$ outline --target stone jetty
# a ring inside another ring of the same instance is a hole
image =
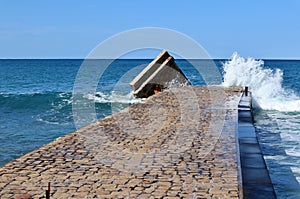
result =
[[[64,136],[7,164],[0,168],[0,198],[45,198],[45,192],[50,182],[50,198],[208,198],[241,198],[241,187],[239,164],[238,144],[237,137],[238,105],[242,89],[238,88],[210,87],[189,87],[175,88],[159,93],[139,103],[134,104],[122,111],[112,115]]]

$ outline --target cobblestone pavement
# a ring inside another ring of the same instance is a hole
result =
[[[223,198],[239,198],[239,193],[236,144],[237,116],[237,106],[241,92],[241,88],[203,87],[186,87],[162,92],[142,102],[135,104],[120,112],[73,132],[15,160],[0,168],[0,198],[45,198],[45,192],[49,181],[51,186],[50,194],[52,198]]]

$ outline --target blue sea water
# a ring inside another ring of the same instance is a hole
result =
[[[0,166],[66,134],[76,130],[73,118],[72,106],[73,98],[72,94],[74,83],[83,60],[77,59],[49,59],[17,59],[15,60],[0,60]],[[245,59],[234,54],[231,60],[214,60],[224,78],[223,85],[232,86],[232,85],[249,86],[253,94],[256,105],[254,117],[255,125],[264,154],[278,198],[300,198],[300,96],[300,61],[292,60],[266,60],[260,61],[252,59]],[[144,59],[134,60],[119,59],[111,63],[99,80],[95,95],[83,96],[88,100],[95,102],[95,107],[98,120],[109,115],[114,111],[123,109],[136,101],[132,95],[129,83],[151,60]],[[177,65],[181,68],[193,85],[206,85],[199,72],[184,60],[176,60]],[[105,61],[101,60],[91,60],[92,64],[103,65]],[[200,60],[196,63],[200,65],[206,64],[206,60]]]

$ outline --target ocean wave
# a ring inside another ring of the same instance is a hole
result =
[[[142,101],[140,100],[142,99],[138,99],[133,96],[133,92],[128,93],[124,93],[118,92],[112,91],[114,92],[103,93],[105,92],[97,92],[94,94],[85,94],[83,97],[90,100],[94,101],[96,103],[116,103],[131,104]]]
[[[30,109],[34,110],[38,109],[49,108],[49,106],[55,106],[62,102],[67,103],[69,104],[72,93],[68,92],[64,93],[54,92],[37,93],[31,92],[33,93],[22,93],[14,94],[8,93],[0,94],[0,102],[3,107],[9,107],[13,109]]]
[[[296,95],[294,91],[290,90],[284,89],[282,84],[283,80],[283,71],[279,69],[275,69],[264,68],[264,62],[261,60],[255,60],[254,58],[250,58],[246,59],[240,56],[236,53],[234,53],[229,61],[228,61],[223,64],[224,76],[223,75],[224,80],[222,84],[225,86],[241,86],[243,87],[248,86],[250,91],[252,92],[254,106],[266,110],[274,110],[286,112],[296,112],[300,111],[300,97]]]

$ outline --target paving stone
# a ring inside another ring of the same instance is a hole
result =
[[[236,157],[235,140],[238,98],[241,88],[205,87],[185,87],[162,92],[112,115],[60,138],[46,145],[7,164],[0,168],[0,198],[15,198],[19,195],[30,195],[34,198],[43,198],[49,181],[51,186],[51,197],[56,198],[179,198],[239,198]],[[224,119],[224,126],[216,133],[213,129],[218,129]]]

